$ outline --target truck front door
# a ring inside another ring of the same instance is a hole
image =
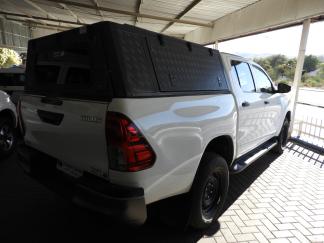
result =
[[[274,136],[277,130],[283,124],[278,124],[281,120],[282,107],[281,102],[281,95],[274,92],[274,89],[269,77],[266,74],[261,68],[255,65],[251,65],[251,67],[256,87],[256,92],[263,104],[264,110],[264,127],[262,128],[263,140],[267,140]]]

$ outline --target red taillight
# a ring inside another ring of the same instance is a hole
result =
[[[109,160],[110,168],[115,170],[124,171],[134,172],[146,169],[154,165],[155,159],[155,154],[151,147],[145,138],[136,126],[131,120],[124,115],[119,113],[113,112],[107,112],[106,129],[106,134],[108,146]]]

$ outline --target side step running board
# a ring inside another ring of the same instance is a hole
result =
[[[240,172],[247,168],[250,165],[259,158],[265,154],[277,145],[277,141],[273,139],[261,145],[255,149],[245,155],[241,156],[241,157],[234,161],[230,168],[230,172],[235,174]]]

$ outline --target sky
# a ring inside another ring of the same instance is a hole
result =
[[[253,57],[264,56],[276,54],[281,54],[285,55],[289,57],[296,57],[298,53],[300,38],[301,36],[302,26],[297,26],[265,33],[233,40],[219,43],[218,47],[220,51],[225,52],[236,54],[243,56],[252,58]],[[312,23],[310,27],[306,51],[306,55],[324,55],[324,21],[320,22]]]

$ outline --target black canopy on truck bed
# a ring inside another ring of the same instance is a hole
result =
[[[228,86],[224,69],[219,52],[199,45],[127,25],[122,25],[109,22],[101,22],[95,24],[78,28],[29,41],[26,74],[26,92],[51,96],[105,100],[115,97],[136,97],[167,96],[198,93],[227,92]]]

